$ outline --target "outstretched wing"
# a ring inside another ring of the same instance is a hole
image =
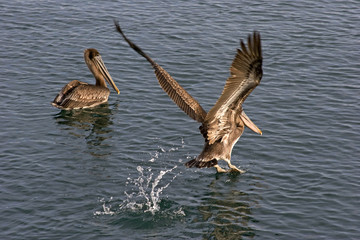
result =
[[[240,42],[241,48],[240,50],[239,48],[230,68],[231,75],[227,80],[221,95],[212,109],[208,113],[204,122],[204,126],[207,131],[207,138],[211,144],[220,139],[230,131],[231,121],[229,118],[230,114],[229,111],[233,111],[236,109],[240,109],[242,104],[248,96],[255,88],[259,84],[262,77],[262,58],[260,34],[258,32],[254,32],[252,36],[248,35],[248,47],[246,47],[243,41]]]
[[[117,30],[123,37],[130,46],[132,48],[150,62],[154,70],[159,83],[162,88],[177,105],[181,109],[190,117],[195,120],[202,123],[206,116],[206,112],[196,100],[182,87],[179,84],[175,79],[170,76],[170,74],[154,61],[146,54],[136,45],[127,38],[116,21],[114,21]]]

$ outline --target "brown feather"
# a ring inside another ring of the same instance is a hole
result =
[[[220,139],[221,139],[224,134],[228,133],[230,129],[228,124],[229,118],[228,120],[229,111],[233,111],[237,108],[239,110],[246,98],[260,82],[262,75],[262,64],[260,34],[254,31],[253,35],[248,37],[248,47],[246,47],[243,41],[240,42],[241,50],[239,48],[230,68],[231,75],[227,80],[221,95],[212,109],[208,113],[204,122],[208,131],[207,138],[211,144]]]
[[[206,116],[206,112],[201,106],[182,86],[174,79],[158,64],[153,65],[154,70],[159,83],[162,88],[175,103],[178,107],[184,111],[188,116],[197,121],[202,123]]]
[[[146,54],[138,46],[128,39],[121,29],[118,23],[114,21],[117,30],[123,37],[128,44],[132,48],[139,54],[149,61],[154,69],[155,70],[155,74],[161,87],[176,104],[179,108],[183,110],[188,116],[197,121],[202,123],[206,116],[206,112],[197,101],[197,100],[192,97],[177,81],[170,76],[170,74],[159,65]]]
[[[108,88],[94,85],[90,85],[86,83],[78,81],[79,80],[74,80],[65,86],[61,91],[55,98],[52,105],[58,108],[66,110],[69,109],[75,109],[92,107],[98,105],[107,101],[110,91]]]

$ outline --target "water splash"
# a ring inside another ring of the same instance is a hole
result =
[[[161,201],[160,196],[162,193],[171,183],[178,175],[173,176],[171,180],[165,185],[160,187],[159,185],[164,175],[173,171],[177,166],[167,170],[161,170],[159,174],[155,178],[153,172],[151,172],[151,168],[147,168],[146,171],[143,167],[139,166],[137,168],[139,175],[139,177],[132,180],[129,176],[127,184],[134,184],[137,188],[134,192],[130,193],[125,191],[126,198],[120,206],[120,210],[126,209],[137,210],[142,210],[145,212],[149,212],[153,214],[161,209],[159,205]]]
[[[111,205],[106,206],[106,201],[103,197],[102,199],[98,200],[103,203],[102,206],[102,211],[95,211],[94,214],[95,216],[102,215],[112,215],[116,213],[112,211],[111,210]],[[111,202],[113,198],[114,197],[110,197],[109,201],[107,202]]]
[[[179,149],[179,147],[172,147],[167,150],[164,148],[160,146],[156,146],[160,149],[154,152],[156,153],[152,154],[150,154],[151,156],[151,160],[150,158],[149,162],[155,162],[159,157],[162,153],[178,151]],[[181,148],[184,148],[185,147],[185,143],[182,137],[181,142]]]
[[[176,166],[166,170],[162,170],[158,173],[156,173],[149,167],[137,166],[137,177],[128,177],[126,184],[128,190],[124,191],[125,199],[119,204],[119,208],[115,210],[111,210],[112,206],[110,204],[112,196],[108,202],[103,199],[99,199],[102,204],[102,210],[94,212],[94,215],[111,215],[121,213],[128,210],[140,213],[141,212],[150,213],[153,215],[162,208],[161,215],[168,215],[172,218],[185,216],[185,213],[181,206],[178,210],[174,210],[174,206],[169,207],[168,201],[161,199],[161,196],[164,191],[174,180],[181,172],[175,173]],[[164,154],[176,151],[180,148],[176,147],[172,147],[168,149],[158,146],[158,150],[150,154],[150,158],[148,161],[153,163]],[[185,144],[184,140],[181,138],[181,148],[184,148]],[[183,160],[179,159],[180,163]]]
[[[148,161],[151,162],[155,162],[155,161],[159,156],[159,152],[154,152],[156,153],[152,155],[152,158]]]

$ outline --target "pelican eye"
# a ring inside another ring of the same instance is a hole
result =
[[[89,58],[92,59],[99,56],[99,53],[98,52],[90,51],[89,54]]]

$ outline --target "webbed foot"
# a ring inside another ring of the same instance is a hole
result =
[[[222,168],[217,164],[216,165],[212,166],[216,168],[218,174],[219,173],[225,173],[229,171],[225,170]]]
[[[246,172],[245,171],[238,168],[234,165],[230,164],[228,164],[230,169],[227,171],[230,172],[236,173],[234,172],[242,174]]]

